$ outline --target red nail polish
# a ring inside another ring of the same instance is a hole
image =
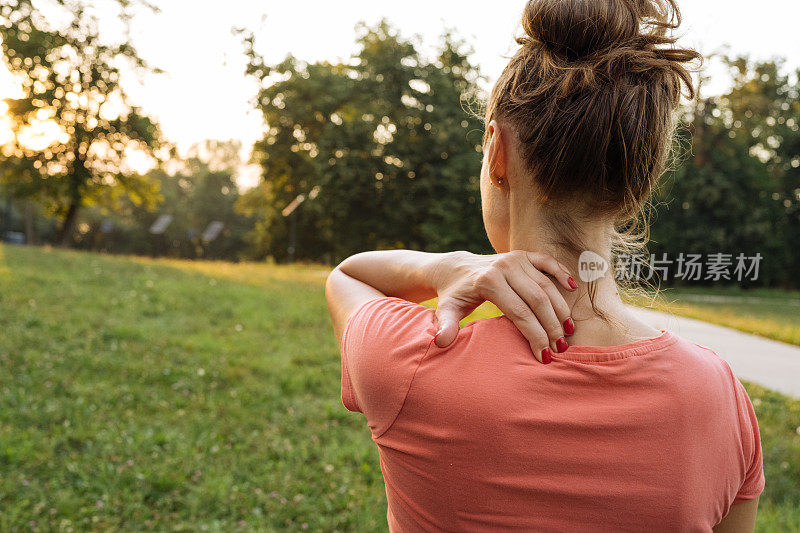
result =
[[[564,337],[560,337],[556,342],[556,345],[558,353],[560,353],[564,352],[568,349],[568,345],[567,342]]]
[[[571,277],[568,278],[568,283],[571,288],[573,289],[577,289],[578,287],[577,282],[576,284],[575,280]]]
[[[551,362],[552,358],[552,353],[549,347],[547,347],[542,350],[541,355],[542,361],[544,364],[548,364]]]
[[[574,333],[575,329],[574,323],[571,317],[569,317],[564,321],[563,326],[563,328],[566,335],[571,335]]]

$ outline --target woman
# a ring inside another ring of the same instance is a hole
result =
[[[638,321],[622,304],[612,273],[588,283],[575,276],[581,251],[592,251],[610,262],[620,246],[631,241],[617,231],[635,219],[664,168],[673,129],[672,116],[684,84],[692,94],[691,79],[683,63],[699,57],[696,52],[678,48],[667,32],[677,27],[680,15],[673,0],[531,0],[521,20],[526,35],[492,91],[487,108],[481,186],[484,225],[497,256],[478,256],[465,252],[432,254],[401,250],[363,253],[348,258],[331,273],[325,289],[342,357],[342,401],[349,410],[363,412],[379,448],[388,501],[390,531],[489,531],[510,529],[546,531],[752,531],[764,481],[758,425],[749,398],[724,361],[708,349]],[[496,304],[505,316],[475,321],[460,329],[457,322],[486,299]],[[438,295],[436,312],[417,304]]]

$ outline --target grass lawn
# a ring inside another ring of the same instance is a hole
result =
[[[659,292],[657,297],[637,297],[631,298],[632,303],[725,326],[792,344],[800,345],[800,292],[768,289],[758,289],[744,290],[733,287],[721,287],[719,288],[670,288]]]
[[[386,502],[377,453],[362,416],[345,411],[339,400],[340,364],[324,301],[322,268],[139,259],[0,245],[0,446],[0,531],[170,530],[249,531],[385,531]],[[748,384],[760,420],[768,482],[759,517],[759,531],[800,531],[800,402]]]

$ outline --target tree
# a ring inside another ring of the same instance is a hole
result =
[[[252,227],[253,221],[234,210],[240,195],[234,179],[234,172],[239,166],[239,142],[206,141],[190,148],[185,159],[173,159],[169,161],[170,174],[162,168],[155,168],[146,177],[158,186],[161,198],[155,211],[126,199],[120,202],[113,211],[98,205],[85,210],[80,217],[75,238],[77,247],[119,253],[158,255],[191,258],[207,258],[236,260],[249,256],[245,235]],[[150,235],[149,228],[161,214],[171,215],[172,219],[163,235]],[[212,221],[222,222],[223,227],[219,235],[209,242],[204,241],[203,233]]]
[[[152,206],[158,198],[157,184],[135,173],[127,166],[127,156],[136,150],[152,156],[162,143],[158,125],[130,103],[119,79],[123,68],[140,74],[155,71],[141,59],[128,41],[110,45],[98,36],[99,22],[89,3],[82,0],[54,0],[49,7],[56,10],[63,24],[51,24],[30,0],[12,0],[0,9],[0,33],[5,64],[19,82],[22,92],[20,98],[6,99],[16,139],[2,152],[3,171],[0,177],[18,197],[29,197],[38,201],[62,221],[56,241],[63,246],[69,243],[77,215],[82,206],[95,203],[113,206],[125,196],[136,203]],[[26,136],[44,128],[48,129],[43,142],[36,143],[26,142]],[[121,21],[128,22],[127,10],[137,2],[118,0]]]
[[[800,234],[800,170],[800,151],[798,86],[791,83],[788,76],[780,74],[780,65],[773,61],[754,63],[741,58],[723,58],[723,63],[728,66],[733,82],[730,90],[722,95],[700,98],[682,111],[682,122],[685,127],[679,132],[678,145],[692,148],[677,169],[666,175],[658,197],[658,209],[652,230],[653,244],[650,248],[658,254],[666,252],[674,259],[678,253],[744,253],[749,256],[760,253],[763,258],[758,284],[796,286],[789,273],[800,270],[800,256],[790,242]]]
[[[751,154],[761,162],[768,176],[766,186],[757,193],[771,214],[769,223],[764,229],[763,244],[770,252],[769,263],[766,267],[767,283],[798,287],[798,281],[790,274],[800,271],[800,249],[794,244],[800,234],[800,69],[795,70],[793,77],[783,73],[782,60],[752,61],[745,57],[725,58],[733,74],[733,88],[721,98],[723,105],[730,110],[727,122],[731,137],[742,140]]]
[[[320,194],[296,208],[299,258],[336,261],[364,249],[406,247],[432,251],[463,248],[487,252],[490,248],[481,223],[479,183],[481,121],[463,107],[462,96],[476,92],[479,73],[469,61],[469,50],[450,34],[444,35],[438,54],[432,61],[421,55],[411,41],[403,39],[385,21],[372,28],[359,26],[360,52],[347,63],[305,63],[290,56],[279,65],[267,66],[254,49],[254,37],[247,34],[248,73],[262,83],[255,103],[267,125],[265,135],[254,147],[254,160],[263,167],[264,184],[244,195],[242,201],[252,213],[261,209],[269,213],[255,231],[270,255],[283,260],[288,244],[288,220],[274,214],[301,194],[308,196],[316,187]]]

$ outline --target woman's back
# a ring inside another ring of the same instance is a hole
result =
[[[349,320],[342,343],[343,363],[342,399],[348,409],[364,412],[379,448],[389,504],[388,520],[392,530],[487,530],[510,529],[561,531],[679,530],[708,531],[724,517],[731,504],[758,496],[764,485],[757,425],[749,398],[724,361],[711,351],[666,332],[658,337],[615,347],[571,347],[544,366],[532,359],[529,344],[506,317],[474,321],[463,328],[453,344],[441,349],[433,343],[435,311],[391,296],[366,303]]]
[[[663,531],[709,531],[717,525],[753,531],[756,500],[764,485],[757,423],[748,397],[723,360],[711,351],[669,334],[637,329],[627,315],[613,268],[622,253],[634,258],[644,241],[648,198],[667,165],[682,88],[691,100],[695,92],[687,65],[700,57],[696,51],[678,46],[674,31],[681,22],[676,0],[529,0],[524,7],[517,49],[495,83],[487,101],[480,182],[481,212],[488,239],[498,256],[420,254],[408,251],[367,252],[346,259],[328,281],[326,291],[337,337],[347,322],[341,345],[343,364],[342,400],[347,408],[364,412],[380,452],[389,505],[388,518],[392,530]],[[457,321],[487,299],[509,316],[477,321],[458,331]],[[415,304],[436,295],[437,312]],[[563,280],[586,266],[590,275]],[[621,344],[610,348],[588,348],[593,344]]]

